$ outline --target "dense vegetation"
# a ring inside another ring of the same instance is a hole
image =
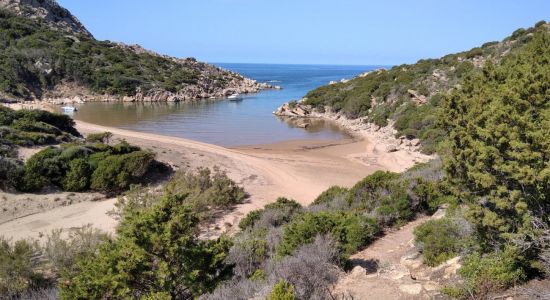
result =
[[[111,133],[92,134],[85,140],[81,139],[79,134],[74,127],[74,122],[70,117],[41,110],[23,110],[17,111],[4,107],[0,107],[0,186],[1,190],[15,189],[26,192],[37,192],[48,186],[55,186],[61,190],[79,192],[92,190],[110,194],[116,194],[128,189],[131,184],[142,182],[148,179],[145,175],[151,172],[160,172],[167,168],[154,160],[154,153],[142,150],[123,141],[113,145],[106,144],[110,137]],[[25,164],[18,159],[17,151],[19,146],[48,146],[28,159]]]
[[[6,107],[0,106],[0,189],[4,189],[12,188],[20,184],[20,179],[24,172],[24,166],[22,162],[18,160],[17,147],[22,146],[28,147],[46,145],[73,141],[79,134],[74,128],[74,121],[68,116],[37,110],[27,110],[15,111]]]
[[[462,256],[461,280],[451,283],[443,290],[449,296],[466,299],[485,299],[494,293],[523,283],[530,279],[550,276],[550,107],[550,36],[543,22],[532,29],[518,31],[504,43],[515,49],[505,56],[496,56],[503,43],[491,43],[462,55],[473,59],[491,49],[494,61],[489,60],[467,73],[455,88],[432,104],[439,110],[433,129],[447,137],[439,148],[441,159],[418,165],[401,174],[380,171],[366,177],[351,188],[333,187],[324,192],[307,208],[292,200],[281,198],[259,210],[250,212],[239,224],[241,231],[232,238],[224,237],[212,240],[199,239],[200,227],[212,219],[214,212],[227,209],[244,200],[246,193],[222,172],[204,169],[178,174],[159,192],[134,188],[118,201],[114,214],[121,218],[116,238],[83,231],[66,241],[53,237],[45,247],[29,242],[0,242],[0,291],[19,296],[30,288],[48,290],[53,282],[57,282],[61,298],[68,299],[108,298],[187,299],[200,297],[204,299],[330,299],[330,287],[337,281],[339,273],[349,267],[349,255],[365,247],[389,228],[406,223],[420,214],[431,213],[443,203],[448,206],[445,217],[426,222],[415,229],[416,242],[428,265],[436,266],[452,257]],[[112,156],[101,173],[110,174],[110,165],[122,164],[115,170],[124,170],[127,163],[140,161],[141,154],[135,159],[124,155],[142,152],[124,143],[112,146],[102,144],[110,135],[88,136],[88,142],[47,149],[37,154],[36,161],[55,165],[66,157],[80,157],[65,164],[77,175],[41,175],[59,185],[69,178],[79,184],[84,164],[92,165],[95,154],[102,159]],[[116,184],[120,175],[112,175],[105,182]],[[20,130],[31,127],[10,125],[9,129]],[[394,78],[390,78],[388,85],[393,86]]]
[[[231,274],[231,265],[224,262],[232,242],[225,237],[207,241],[199,239],[200,227],[208,221],[208,215],[204,213],[203,207],[208,207],[212,210],[226,209],[243,201],[243,192],[221,171],[208,172],[201,169],[194,172],[177,174],[161,192],[135,187],[119,198],[113,214],[121,219],[115,237],[110,237],[88,227],[71,232],[69,238],[62,237],[62,231],[56,231],[46,237],[46,242],[42,245],[32,241],[19,241],[14,243],[4,240],[0,240],[0,294],[5,295],[21,295],[29,291],[33,294],[58,295],[54,285],[59,285],[61,299],[145,298],[150,299],[184,299],[197,296],[213,289],[219,281]],[[224,193],[214,200],[204,196],[213,194],[215,188],[233,192]]]
[[[381,126],[387,125],[389,120],[393,120],[399,136],[404,135],[410,138],[418,138],[422,140],[423,150],[427,153],[434,153],[437,146],[444,136],[444,132],[436,123],[443,104],[443,99],[448,93],[461,85],[461,81],[480,72],[486,61],[493,61],[497,63],[504,57],[520,50],[531,40],[534,32],[549,31],[544,20],[532,28],[518,30],[501,42],[491,42],[465,52],[447,55],[438,59],[427,59],[421,60],[414,64],[395,66],[388,70],[380,70],[371,72],[365,76],[355,78],[347,82],[323,86],[307,93],[305,103],[313,106],[322,111],[328,106],[334,111],[341,112],[349,118],[366,117],[369,121]],[[424,97],[425,103],[418,102],[418,97]]]
[[[174,92],[189,84],[196,84],[205,66],[192,60],[180,63],[168,58],[143,52],[138,53],[129,49],[108,41],[98,41],[89,36],[77,34],[72,35],[51,29],[48,25],[38,20],[16,16],[5,10],[0,10],[0,76],[0,92],[22,99],[40,98],[42,94],[62,82],[71,82],[89,88],[92,92],[120,95],[134,95],[139,87],[143,92],[155,87]],[[211,74],[209,80],[212,85],[223,85],[223,72],[219,71]]]

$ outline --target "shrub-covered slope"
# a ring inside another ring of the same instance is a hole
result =
[[[388,70],[378,70],[364,74],[349,81],[323,86],[308,93],[305,97],[304,104],[311,105],[321,112],[328,106],[334,111],[343,113],[348,118],[366,117],[369,121],[381,126],[386,126],[389,119],[395,121],[394,126],[398,131],[398,135],[404,135],[410,138],[420,138],[427,152],[433,152],[435,143],[440,142],[443,131],[435,127],[436,119],[441,107],[443,97],[453,90],[460,87],[462,80],[480,73],[483,67],[489,61],[495,64],[499,64],[503,58],[522,49],[531,42],[533,35],[537,32],[548,32],[550,27],[542,20],[532,28],[526,29],[518,29],[509,37],[500,42],[489,42],[465,52],[447,55],[438,59],[423,59],[414,64],[395,66]]]
[[[128,46],[108,41],[98,41],[85,32],[67,27],[63,30],[51,25],[61,20],[36,17],[39,11],[29,10],[25,1],[9,5],[0,1],[0,80],[0,94],[3,98],[34,99],[65,97],[77,94],[106,100],[120,99],[124,96],[132,97],[125,100],[148,101],[174,101],[225,95],[235,92],[254,92],[267,86],[228,71],[191,59],[178,59],[160,55],[137,46]],[[17,14],[19,10],[28,12]]]

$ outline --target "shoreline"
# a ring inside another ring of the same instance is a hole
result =
[[[133,131],[83,122],[75,120],[77,130],[84,135],[89,133],[109,131],[114,134],[113,139],[124,139],[145,149],[149,149],[157,153],[157,159],[170,165],[175,169],[192,170],[198,167],[219,167],[227,172],[229,177],[243,187],[251,196],[246,203],[238,205],[221,218],[207,230],[210,235],[214,236],[224,232],[234,232],[240,219],[253,210],[258,209],[274,201],[279,197],[286,197],[294,199],[303,205],[308,205],[323,191],[334,185],[350,187],[366,176],[378,170],[401,172],[419,161],[403,150],[385,154],[377,150],[377,140],[372,141],[365,137],[361,138],[353,137],[335,140],[294,140],[269,144],[241,146],[228,148],[187,139],[156,134]],[[37,238],[55,228],[69,229],[90,224],[112,233],[116,223],[104,213],[114,208],[114,198],[98,201],[87,201],[49,209],[0,224],[0,233],[13,238]],[[37,201],[44,195],[24,195],[31,197],[32,201]]]

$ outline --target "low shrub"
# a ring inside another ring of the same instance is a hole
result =
[[[265,299],[270,300],[294,300],[296,299],[294,291],[294,286],[291,284],[282,279],[276,284],[275,285],[272,290],[268,297]]]
[[[315,205],[321,204],[325,204],[332,201],[337,197],[344,198],[346,197],[349,190],[347,188],[338,186],[333,186],[328,189],[320,194],[313,202],[312,204]]]
[[[313,213],[309,212],[298,216],[287,225],[284,229],[284,233],[281,241],[277,248],[277,254],[281,256],[291,255],[299,246],[306,244],[312,243],[317,235],[331,234],[341,246],[345,254],[350,254],[367,245],[376,235],[380,233],[380,228],[374,219],[352,213],[333,212],[323,212]]]
[[[468,256],[465,261],[459,272],[465,282],[456,286],[447,288],[447,292],[458,298],[467,298],[474,297],[477,299],[484,299],[489,294],[496,291],[500,291],[523,282],[527,279],[528,275],[526,264],[520,250],[511,246],[503,251],[482,255],[476,252]]]
[[[99,143],[108,144],[113,135],[111,132],[104,132],[100,133],[88,134],[86,137],[86,141],[92,143]]]
[[[437,220],[431,220],[418,226],[414,232],[416,241],[423,255],[425,263],[431,266],[436,266],[443,262],[460,254],[462,250],[467,247],[467,239],[472,231],[471,227],[465,220],[461,219],[444,218]]]
[[[257,227],[266,228],[272,226],[280,226],[290,221],[294,215],[296,213],[302,208],[301,205],[294,201],[280,196],[276,201],[265,206],[263,209],[251,211],[240,221],[239,226],[241,230],[257,225]]]
[[[39,252],[39,246],[35,243],[22,240],[12,243],[3,238],[0,238],[0,294],[9,298],[16,298],[27,290],[38,289],[43,287],[48,281],[44,274],[38,271],[38,268],[41,263],[37,256]]]
[[[357,208],[373,214],[377,217],[380,223],[386,225],[390,225],[397,222],[399,223],[410,220],[414,216],[414,212],[409,202],[409,197],[407,193],[406,186],[400,180],[400,175],[396,173],[378,171],[368,176],[351,188],[348,195],[348,201],[350,205]]]
[[[242,203],[248,196],[242,187],[240,187],[228,177],[226,173],[215,167],[213,171],[207,168],[200,168],[192,172],[177,172],[169,182],[165,186],[164,190],[167,195],[188,195],[187,200],[187,204],[192,206],[194,211],[201,215],[199,218],[206,218],[213,214],[212,207],[221,208],[228,208],[236,204]]]

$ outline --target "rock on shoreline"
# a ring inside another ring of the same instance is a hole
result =
[[[408,152],[420,154],[421,148],[421,143],[419,139],[409,139],[404,136],[396,137],[397,132],[394,128],[391,119],[386,127],[381,127],[368,121],[366,117],[354,119],[350,119],[340,112],[334,112],[331,107],[326,106],[323,113],[309,105],[303,104],[303,99],[297,102],[285,103],[272,113],[278,117],[294,119],[303,118],[318,118],[331,121],[341,126],[351,135],[355,137],[362,138],[376,139],[382,146],[380,150],[389,153],[403,150]]]

